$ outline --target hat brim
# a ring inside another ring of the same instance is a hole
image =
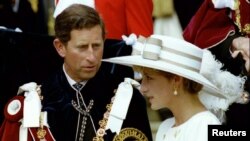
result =
[[[127,56],[117,57],[106,59],[104,59],[101,61],[108,62],[123,65],[132,67],[133,65],[151,68],[167,72],[175,74],[186,78],[194,81],[198,83],[203,85],[203,90],[206,91],[210,92],[213,95],[217,97],[225,98],[225,96],[221,95],[219,89],[214,85],[207,79],[200,74],[196,72],[188,70],[189,69],[184,69],[181,67],[179,67],[176,65],[171,64],[161,60],[155,60],[145,59],[140,55],[136,55],[132,56]]]

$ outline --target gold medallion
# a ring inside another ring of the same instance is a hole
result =
[[[114,139],[113,137],[113,141],[125,141],[127,140],[130,141],[128,140],[132,141],[130,140],[137,141],[148,141],[148,140],[145,134],[139,130],[135,128],[125,128],[123,129],[122,129],[118,135],[115,135]]]
[[[40,139],[44,139],[46,134],[46,130],[45,130],[41,128],[39,128],[37,132],[37,138]]]
[[[93,141],[103,141],[105,140],[101,137],[95,137],[94,136]]]

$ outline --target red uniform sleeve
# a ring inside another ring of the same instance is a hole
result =
[[[106,27],[107,33],[106,38],[111,39],[121,39],[121,35],[125,35],[127,36],[134,32],[137,35],[150,36],[153,32],[153,23],[152,16],[153,8],[153,4],[152,0],[95,0],[95,5],[97,10],[100,14],[104,21]]]
[[[146,37],[150,36],[153,32],[153,22],[152,18],[153,4],[152,0],[136,0],[130,1],[132,0],[126,0],[125,4],[126,10],[127,28],[129,33],[134,33],[137,35],[142,35]]]

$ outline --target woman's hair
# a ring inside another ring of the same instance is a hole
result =
[[[55,27],[54,25],[55,33],[56,37],[59,38],[60,41],[65,44],[70,40],[70,35],[71,31],[75,29],[78,30],[85,28],[89,29],[94,27],[95,26],[100,25],[100,26],[102,30],[102,34],[103,40],[105,37],[105,27],[103,21],[100,17],[96,10],[90,7],[80,4],[74,4],[69,7],[65,9],[62,13],[57,16],[55,20]]]
[[[197,94],[202,89],[203,85],[191,80],[184,77],[183,78],[183,86],[184,90],[192,94]],[[161,74],[166,78],[169,80],[174,79],[175,76],[179,76],[177,75],[163,71],[150,68],[148,68],[152,71],[155,71]],[[134,70],[139,72],[143,72],[143,69],[146,67],[134,66],[133,68]]]

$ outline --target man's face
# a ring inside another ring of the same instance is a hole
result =
[[[103,54],[104,39],[102,37],[102,31],[100,26],[95,26],[95,27],[88,29],[72,30],[71,33],[71,38],[68,42],[66,46],[62,45],[62,50],[59,50],[59,52],[60,56],[64,57],[64,63],[65,69],[68,75],[74,80],[78,82],[80,81],[87,80],[95,76],[101,65],[101,61]]]

